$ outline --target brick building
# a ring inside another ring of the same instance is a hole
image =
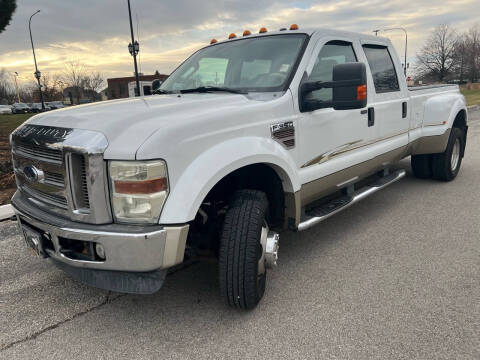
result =
[[[125,98],[129,97],[128,83],[135,81],[135,76],[131,76],[131,77],[111,78],[107,80],[108,87],[107,92],[108,99],[112,99]],[[139,81],[152,81],[156,79],[160,80],[162,83],[169,75],[160,74],[157,70],[153,75],[139,75]]]

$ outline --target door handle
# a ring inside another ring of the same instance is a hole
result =
[[[368,127],[374,126],[375,122],[375,112],[373,107],[369,107],[371,108],[368,108]]]
[[[406,118],[407,116],[407,102],[403,102],[402,105],[402,118]]]

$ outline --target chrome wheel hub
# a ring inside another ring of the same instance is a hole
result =
[[[452,150],[451,161],[451,169],[453,173],[457,168],[459,163],[460,155],[460,140],[461,139],[457,138],[454,145]]]
[[[272,268],[277,265],[278,254],[279,244],[279,234],[273,231],[271,231],[266,223],[263,224],[261,234],[260,241],[262,248],[262,254],[258,262],[258,275],[263,275],[266,271],[267,268]]]

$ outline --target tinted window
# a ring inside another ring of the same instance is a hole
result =
[[[333,69],[334,65],[347,63],[348,62],[356,62],[357,60],[351,43],[336,41],[331,41],[324,45],[320,52],[310,75],[308,81],[331,81],[332,79]],[[332,100],[332,89],[319,89],[321,90],[314,91],[308,95],[308,99],[314,99],[328,102]]]
[[[397,76],[393,62],[387,47],[368,45],[363,46],[369,65],[372,74],[376,92],[378,93],[394,91],[399,91],[399,86]]]

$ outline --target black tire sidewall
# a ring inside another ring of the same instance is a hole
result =
[[[258,277],[258,263],[263,251],[260,241],[262,226],[267,221],[268,207],[268,201],[266,195],[262,192],[254,190],[240,190],[235,193],[231,201],[225,217],[220,240],[219,261],[219,275],[221,295],[228,305],[239,308],[248,309],[254,308],[264,295],[266,283],[266,272]]]
[[[457,127],[453,127],[450,134],[448,143],[445,152],[440,154],[436,154],[433,159],[433,169],[434,177],[439,180],[448,181],[455,179],[459,172],[461,166],[462,160],[462,150],[465,146],[465,139],[463,131]],[[459,139],[460,143],[460,156],[456,168],[452,171],[451,165],[452,155],[454,146],[457,139]]]

